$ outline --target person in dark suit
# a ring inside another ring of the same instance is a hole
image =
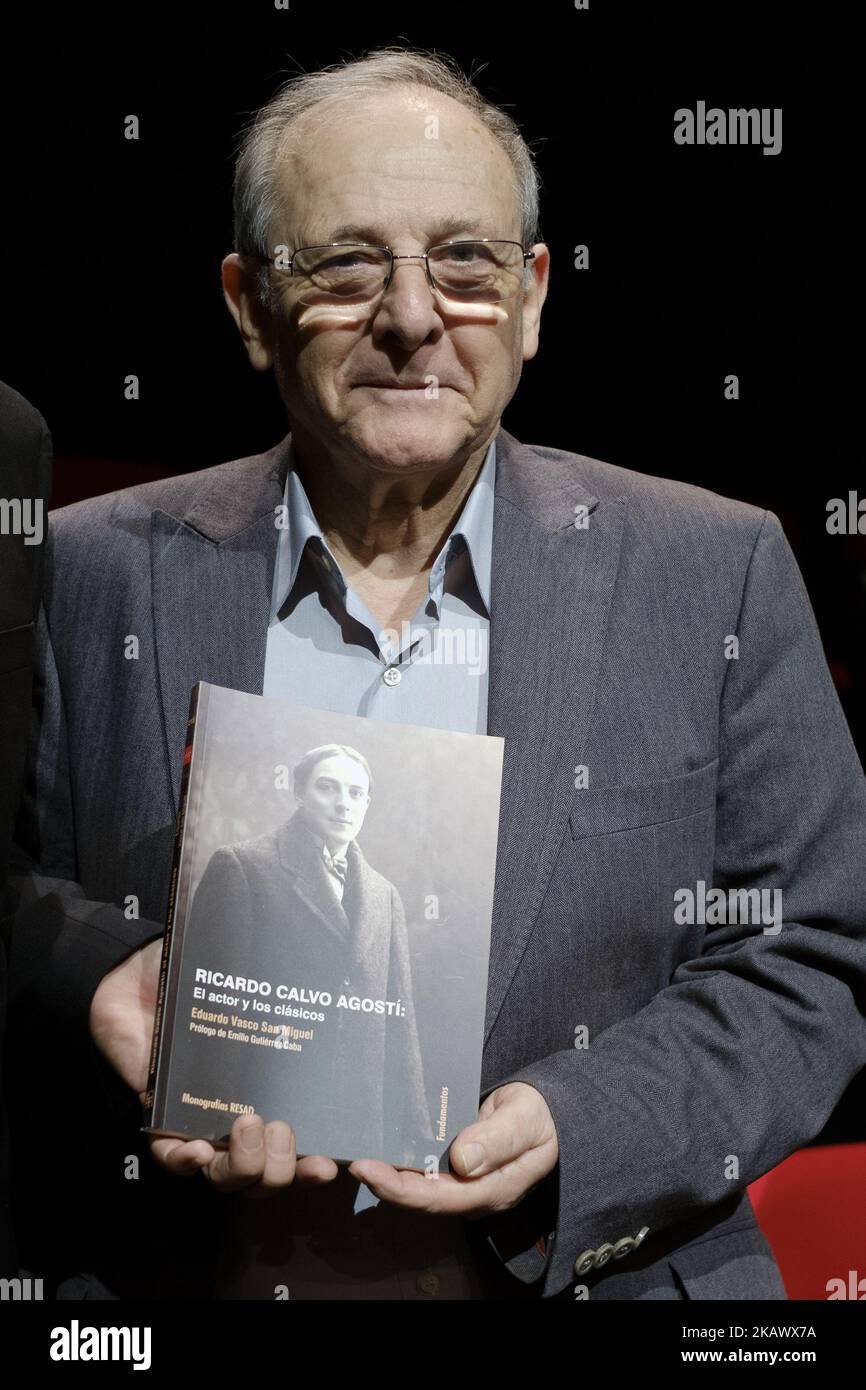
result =
[[[357,841],[371,800],[372,774],[364,755],[345,745],[333,744],[311,749],[293,769],[296,812],[279,827],[257,838],[219,848],[210,860],[194,895],[184,941],[183,996],[191,997],[196,964],[204,955],[226,974],[248,973],[275,984],[286,982],[330,993],[335,1004],[340,995],[401,1001],[407,1012],[400,1018],[328,1006],[296,1065],[285,1068],[286,1091],[278,1096],[256,1080],[262,1058],[258,1052],[224,1039],[215,1060],[215,1039],[186,1039],[183,1060],[172,1072],[176,1088],[186,1073],[200,1092],[207,1066],[216,1064],[224,1097],[248,1102],[259,1095],[267,1099],[267,1117],[291,1120],[302,1094],[305,1114],[316,1119],[317,1148],[309,1148],[304,1124],[298,1133],[299,1153],[322,1152],[343,1160],[388,1152],[398,1162],[422,1167],[432,1129],[424,1088],[422,1061],[414,1010],[408,938],[402,901],[395,886],[369,865]],[[357,1147],[347,1152],[349,1134]]]
[[[0,543],[0,1277],[15,1277],[16,1259],[10,1192],[10,1152],[3,1082],[3,1061],[6,1003],[6,938],[13,909],[6,892],[6,879],[12,834],[22,783],[31,710],[35,623],[39,607],[45,532],[44,516],[51,490],[52,442],[45,420],[17,391],[0,381],[0,504],[4,509]],[[16,503],[22,524],[12,525]]]
[[[774,513],[683,483],[556,447],[523,443],[501,425],[523,367],[537,352],[551,254],[537,235],[538,187],[530,153],[512,120],[430,55],[382,53],[289,83],[248,131],[236,170],[237,249],[223,263],[225,296],[254,368],[275,371],[291,430],[267,452],[75,505],[53,515],[39,632],[40,703],[17,846],[22,902],[14,927],[9,984],[22,1030],[46,1018],[65,1035],[86,1032],[135,1102],[145,1087],[191,686],[200,680],[258,694],[303,688],[309,705],[502,736],[504,757],[478,1119],[456,1136],[439,1180],[359,1158],[346,1171],[325,1154],[298,1157],[290,1126],[244,1115],[234,1123],[229,1150],[164,1138],[152,1146],[161,1174],[205,1173],[209,1191],[281,1190],[280,1250],[263,1261],[263,1289],[279,1267],[294,1297],[477,1297],[476,1273],[494,1298],[785,1299],[783,1280],[751,1207],[747,1186],[816,1135],[866,1058],[866,785],[796,561]],[[389,1278],[371,1248],[351,1268],[296,1263],[298,1231],[316,1231],[335,1202],[351,1207],[363,1182],[382,1202],[359,1216],[388,1225]],[[489,633],[488,689],[459,661],[434,669],[380,635],[417,616],[439,625]],[[705,885],[784,892],[780,924],[676,915],[676,892]],[[275,518],[292,490],[297,548],[281,566]],[[443,1243],[433,1282],[422,1249],[423,1225]],[[66,1211],[68,1198],[55,1171],[41,1188]],[[137,1221],[135,1261],[147,1251],[152,1227]],[[54,1088],[62,1057],[51,1056],[40,1082]],[[127,634],[138,634],[139,660],[120,658]]]

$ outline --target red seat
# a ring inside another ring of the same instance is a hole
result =
[[[760,1226],[774,1251],[790,1300],[825,1300],[831,1297],[866,1300],[866,1143],[816,1146],[798,1151],[750,1186],[748,1190]]]

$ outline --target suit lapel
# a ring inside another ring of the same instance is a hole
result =
[[[505,739],[485,1033],[488,1039],[533,930],[557,855],[575,794],[574,769],[583,762],[611,597],[618,568],[624,509],[620,499],[600,503],[581,483],[576,458],[544,459],[503,430],[498,435],[494,510],[488,706],[488,733]],[[587,508],[587,529],[574,527],[576,505]]]
[[[255,694],[262,694],[273,575],[278,535],[274,509],[281,503],[289,451],[287,438],[266,454],[226,464],[207,478],[207,489],[180,515],[154,510],[151,521],[154,628],[168,775],[177,814],[184,740],[191,688],[199,680]]]
[[[353,921],[353,958],[358,979],[357,992],[379,998],[387,998],[391,956],[391,931],[385,928],[390,922],[390,902],[386,891],[373,874],[359,845],[354,841],[347,846],[350,870],[343,897],[343,908]]]

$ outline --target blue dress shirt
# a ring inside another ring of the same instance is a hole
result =
[[[435,560],[429,576],[427,597],[401,632],[383,632],[365,604],[347,584],[338,563],[325,540],[290,454],[279,533],[265,665],[264,695],[331,711],[465,732],[486,733],[493,508],[496,458],[494,439],[458,519]]]

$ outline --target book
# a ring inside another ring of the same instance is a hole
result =
[[[344,1164],[366,1157],[425,1171],[447,1171],[447,1148],[461,1129],[477,1120],[502,776],[504,739],[334,713],[199,682],[192,690],[143,1129],[154,1134],[204,1139],[224,1148],[237,1115],[251,1113],[288,1122],[295,1131],[297,1155],[322,1154]]]

